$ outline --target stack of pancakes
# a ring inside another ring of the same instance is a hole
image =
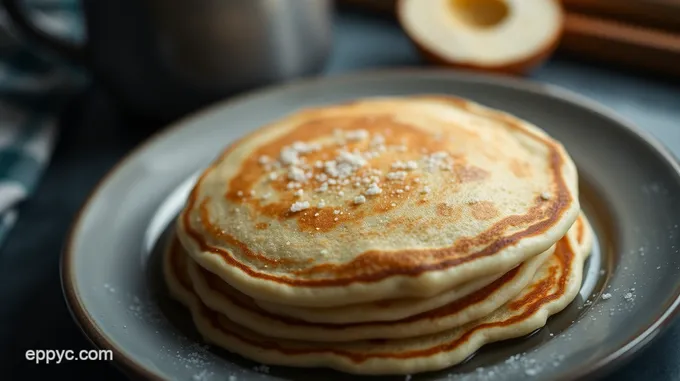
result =
[[[510,115],[462,99],[440,96],[373,98],[297,111],[232,143],[200,177],[177,220],[175,237],[166,254],[164,271],[171,294],[190,309],[197,329],[208,342],[262,363],[306,367],[327,367],[360,374],[405,374],[440,369],[459,363],[486,343],[522,336],[543,326],[549,316],[563,310],[579,293],[584,261],[592,248],[592,229],[579,207],[577,169],[563,146],[539,128]]]

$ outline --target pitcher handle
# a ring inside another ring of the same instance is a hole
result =
[[[84,63],[85,57],[85,46],[76,45],[60,39],[42,30],[33,24],[29,19],[26,13],[22,10],[18,0],[2,0],[2,3],[8,15],[11,19],[13,23],[21,33],[43,45],[68,59],[75,61],[78,63]]]

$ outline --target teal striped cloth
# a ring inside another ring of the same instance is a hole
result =
[[[58,133],[57,126],[59,112],[70,95],[82,88],[88,79],[66,63],[57,59],[41,49],[24,41],[18,31],[14,29],[4,10],[0,7],[0,245],[19,216],[22,202],[30,197],[40,180],[41,175],[49,163]],[[32,19],[39,27],[59,37],[75,42],[82,41],[82,24],[76,0],[21,0],[29,11]]]

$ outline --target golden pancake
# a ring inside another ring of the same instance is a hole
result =
[[[489,285],[457,301],[400,320],[379,322],[366,321],[358,323],[336,324],[306,322],[302,320],[275,315],[260,308],[253,299],[239,292],[211,273],[199,267],[192,259],[187,264],[194,292],[208,308],[223,314],[236,323],[263,335],[279,338],[322,342],[351,341],[370,339],[404,338],[440,332],[466,323],[484,316],[496,309],[518,294],[532,279],[538,269],[554,252],[554,246],[547,251],[519,265]],[[182,251],[177,250],[174,255],[186,256]],[[178,250],[181,245],[174,245]]]
[[[489,285],[504,275],[504,273],[500,273],[467,282],[428,298],[407,298],[391,299],[333,307],[323,307],[319,308],[294,306],[260,300],[253,300],[259,307],[268,312],[278,315],[315,323],[331,323],[336,324],[357,323],[371,321],[394,321],[410,317],[423,312],[429,311],[458,300]]]
[[[393,321],[403,319],[423,312],[429,311],[460,299],[491,284],[505,274],[500,274],[478,280],[474,280],[429,298],[409,298],[379,301],[338,307],[324,308],[313,308],[290,306],[257,300],[253,301],[261,308],[276,315],[290,317],[308,322],[341,324],[374,321]],[[577,221],[577,225],[571,227],[577,229],[578,239],[582,246],[591,248],[593,237],[592,230],[587,220],[583,215]]]
[[[500,308],[485,317],[456,328],[434,334],[403,339],[369,340],[335,343],[310,342],[295,340],[276,339],[258,334],[233,322],[202,304],[196,295],[183,257],[166,255],[164,262],[164,272],[171,294],[191,309],[194,323],[206,341],[265,364],[304,367],[328,367],[351,373],[364,374],[408,374],[442,369],[460,363],[485,344],[526,335],[545,325],[548,317],[564,309],[577,296],[581,283],[584,262],[591,250],[592,236],[589,225],[585,219],[579,219],[567,235],[558,241],[553,255],[542,265],[529,285],[518,295]]]
[[[223,152],[200,177],[178,219],[177,235],[190,256],[201,266],[254,299],[296,306],[327,307],[406,297],[428,298],[470,281],[502,273],[549,249],[573,225],[579,210],[576,168],[564,148],[539,128],[517,118],[462,99],[439,96],[364,99],[357,102],[300,110],[240,139]]]

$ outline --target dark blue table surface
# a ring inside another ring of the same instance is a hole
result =
[[[0,250],[0,379],[23,380],[54,378],[105,380],[121,380],[125,377],[114,367],[104,362],[67,362],[57,365],[35,365],[24,358],[27,349],[87,349],[92,347],[72,320],[64,303],[59,278],[59,255],[68,229],[77,211],[98,180],[124,155],[162,125],[126,114],[108,95],[96,85],[75,98],[60,118],[61,134],[50,166],[46,172],[35,195],[22,206],[17,224]],[[680,84],[638,73],[615,70],[555,57],[531,76],[533,80],[556,84],[578,92],[614,109],[658,138],[680,158]],[[417,54],[395,22],[366,15],[343,13],[336,19],[334,48],[325,74],[384,67],[422,65]],[[680,380],[680,320],[676,322],[630,361],[611,373],[605,380]]]

